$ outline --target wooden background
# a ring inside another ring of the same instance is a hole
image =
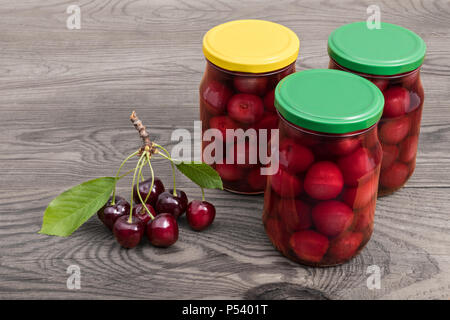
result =
[[[232,19],[259,18],[282,23],[296,32],[301,40],[300,58],[297,63],[297,70],[327,67],[326,39],[331,31],[342,24],[367,19],[366,8],[375,1],[224,0],[220,1],[168,0],[82,0],[14,1],[0,0],[0,298],[64,299],[69,298],[107,299],[126,298],[240,299],[244,298],[275,299],[448,299],[450,295],[450,152],[450,59],[450,0],[420,0],[378,1],[383,21],[396,23],[416,31],[427,42],[428,50],[422,73],[426,96],[416,172],[405,188],[393,195],[378,200],[373,237],[361,255],[341,267],[319,269],[303,267],[290,262],[275,251],[264,233],[261,221],[263,198],[259,196],[246,197],[218,191],[208,191],[207,196],[218,208],[217,218],[211,229],[201,233],[192,232],[182,218],[180,240],[167,250],[154,248],[145,242],[134,250],[122,250],[95,216],[69,238],[38,235],[45,206],[60,192],[90,178],[113,174],[123,158],[138,146],[139,140],[127,117],[134,108],[149,126],[152,138],[164,144],[170,144],[170,133],[175,128],[191,128],[198,117],[198,87],[205,65],[201,47],[202,34],[215,25]],[[81,5],[81,30],[68,30],[66,8],[71,4]],[[382,269],[381,290],[368,290],[366,268],[376,264]],[[68,290],[66,268],[73,263],[81,268],[81,290]],[[170,169],[167,163],[155,164],[158,175],[170,185]],[[180,183],[191,198],[200,196],[200,190],[180,176]],[[122,183],[120,193],[128,192],[129,186]]]

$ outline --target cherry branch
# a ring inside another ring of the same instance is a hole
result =
[[[130,117],[130,119],[136,129],[139,133],[139,135],[141,138],[143,142],[143,148],[141,149],[145,149],[147,146],[150,152],[153,148],[153,146],[148,133],[145,126],[142,122],[138,117],[135,111],[133,111]]]

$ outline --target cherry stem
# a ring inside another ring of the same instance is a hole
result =
[[[150,158],[150,154],[148,151],[146,154],[147,162],[149,166],[151,174],[152,180],[151,186],[149,190],[149,192],[146,197],[145,201],[146,203],[153,189],[154,185],[154,180],[155,182],[154,176],[154,172],[151,163]]]
[[[118,178],[119,179],[123,177],[122,175],[120,178],[119,177],[119,175],[121,170],[125,164],[126,162],[139,153],[139,150],[130,155],[123,161],[118,170],[116,174],[116,179],[115,183],[114,188],[112,199],[112,205],[116,205],[115,204],[116,186]]]
[[[150,148],[152,145],[151,141],[150,140],[149,135],[145,127],[142,122],[137,116],[135,111],[133,111],[130,117],[130,119],[137,131],[138,131],[141,138],[143,142],[144,147],[147,146]]]
[[[117,178],[119,180],[126,176],[132,172],[134,171],[134,169],[130,169],[130,170],[123,174]]]
[[[160,152],[156,152],[163,157],[170,161],[172,169],[173,179],[173,195],[176,196],[177,196],[176,189],[176,182],[175,167],[173,159],[171,158],[169,153],[165,148],[158,144],[154,143],[152,144],[160,149],[161,150],[156,150]],[[163,153],[159,151],[161,151],[162,149]]]
[[[142,170],[146,163],[145,158],[146,155],[148,158],[148,151],[145,151],[142,155],[140,161],[139,167],[139,171],[138,176],[141,176],[142,174]],[[137,193],[140,200],[147,213],[151,218],[153,221],[154,217],[149,210],[146,205],[146,201],[143,200],[141,195],[140,192],[139,187],[137,187]],[[152,187],[149,193],[149,195],[151,191],[153,187],[152,185]],[[134,188],[134,183],[133,186]],[[141,161],[142,160],[144,161]]]
[[[143,153],[140,157],[138,162],[135,168],[133,178],[131,191],[130,206],[130,211],[129,218],[128,222],[130,223],[132,222],[132,218],[133,200],[133,195],[135,182],[137,173],[141,162],[144,157],[145,153]]]
[[[205,201],[205,195],[204,188],[201,187],[202,195],[202,201]]]

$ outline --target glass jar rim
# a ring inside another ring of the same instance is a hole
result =
[[[422,66],[420,66],[417,68],[410,71],[405,72],[391,75],[382,75],[366,73],[353,70],[345,67],[341,65],[331,57],[330,56],[330,60],[340,68],[338,69],[348,72],[350,72],[362,77],[368,77],[378,79],[396,79],[406,77],[418,72],[421,70]]]
[[[233,76],[250,77],[264,77],[274,75],[285,71],[295,65],[296,61],[295,61],[288,65],[280,69],[275,70],[267,72],[259,73],[242,72],[238,71],[233,71],[225,69],[222,68],[216,65],[207,59],[206,58],[207,63],[212,67],[219,71]]]
[[[376,128],[380,120],[379,120],[371,126],[361,130],[345,133],[329,133],[317,131],[312,130],[304,128],[292,123],[289,121],[284,117],[280,113],[277,109],[276,111],[278,116],[280,120],[281,120],[287,125],[294,129],[302,132],[303,133],[313,135],[318,137],[335,138],[344,138],[355,137],[365,133],[372,130]]]

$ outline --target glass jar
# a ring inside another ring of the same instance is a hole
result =
[[[382,154],[381,146],[378,140],[376,126],[381,116],[384,102],[382,93],[371,82],[350,73],[325,69],[298,72],[285,78],[276,88],[275,101],[279,119],[279,162],[278,171],[269,177],[265,192],[263,219],[266,232],[275,247],[284,255],[294,261],[311,266],[329,266],[341,264],[358,254],[369,240],[372,234]]]
[[[271,129],[277,129],[278,120],[274,105],[274,91],[277,84],[284,77],[294,72],[299,49],[299,39],[290,29],[276,23],[260,20],[237,20],[218,25],[207,32],[203,40],[203,51],[207,60],[206,69],[200,85],[200,118],[202,122],[203,140],[202,149],[203,161],[213,166],[220,175],[225,189],[237,193],[252,194],[263,193],[267,177],[260,174],[261,162],[259,156],[261,146],[267,147]],[[211,136],[206,132],[210,129],[216,129],[216,136]],[[244,138],[240,140],[236,137],[244,133]],[[229,137],[226,136],[227,130],[231,131]],[[205,158],[205,152],[212,155]],[[259,135],[262,131],[266,132],[264,136]]]
[[[368,29],[365,22],[357,22],[340,27],[331,34],[328,41],[328,50],[330,57],[329,68],[355,73],[373,82],[384,93],[385,103],[383,114],[378,126],[378,134],[383,148],[383,159],[381,169],[379,189],[379,196],[390,194],[401,188],[413,173],[415,168],[424,96],[420,75],[420,70],[426,51],[426,46],[424,42],[418,35],[407,29],[389,23],[381,23],[381,29]]]

